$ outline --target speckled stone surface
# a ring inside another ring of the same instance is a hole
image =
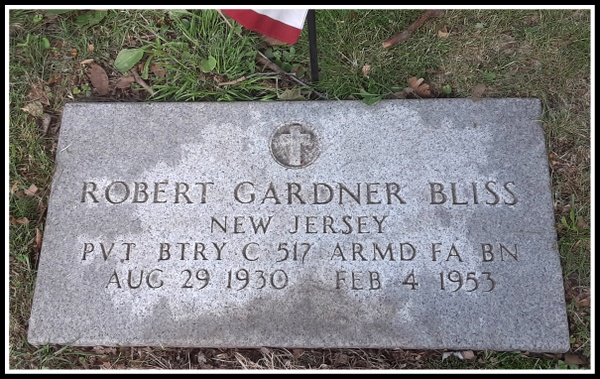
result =
[[[31,344],[196,346],[200,347],[242,347],[369,348],[515,350],[562,352],[569,349],[569,337],[543,130],[539,126],[540,106],[536,99],[435,99],[427,100],[387,100],[370,107],[356,101],[195,103],[82,103],[65,105],[29,330]]]

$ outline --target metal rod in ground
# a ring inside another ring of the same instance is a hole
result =
[[[315,83],[319,81],[319,72],[317,50],[316,27],[316,18],[314,9],[310,9],[307,14],[308,26],[309,50],[310,59],[311,79],[312,82]]]

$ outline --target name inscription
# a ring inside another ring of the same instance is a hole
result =
[[[198,220],[204,223],[207,236],[219,237],[212,241],[161,241],[150,247],[140,241],[85,241],[80,247],[81,261],[99,260],[114,263],[115,267],[102,285],[106,289],[127,290],[176,288],[201,290],[213,285],[226,291],[259,290],[283,291],[298,280],[289,264],[303,265],[313,260],[332,263],[331,274],[319,280],[334,290],[375,291],[391,285],[414,291],[426,283],[435,285],[439,291],[449,293],[461,291],[488,294],[504,284],[491,270],[476,271],[464,264],[467,256],[469,262],[477,261],[480,268],[491,262],[519,262],[519,246],[511,241],[458,241],[454,243],[393,240],[385,237],[393,217],[401,217],[401,212],[366,213],[369,206],[389,207],[395,210],[409,203],[423,201],[426,206],[492,206],[515,207],[519,204],[518,187],[515,181],[487,180],[481,181],[425,182],[418,196],[407,192],[407,187],[400,182],[314,183],[258,183],[243,181],[224,187],[212,180],[192,181],[121,181],[100,182],[92,180],[82,182],[79,202],[92,205],[102,203],[117,206],[121,204],[158,204],[201,205],[213,202],[229,202],[241,207],[252,205],[302,206],[313,205],[313,211],[326,204],[358,207],[356,213],[343,215],[288,214],[284,216],[276,213],[260,216],[221,214],[204,216]],[[327,235],[370,235],[378,239],[375,243],[357,239],[317,244],[310,236]],[[273,232],[290,236],[290,240],[266,242],[262,240],[240,242],[240,236],[231,241],[222,239],[232,235],[267,235]],[[132,269],[118,265],[139,257],[155,257],[156,266]],[[448,262],[442,270],[419,272],[422,262]],[[184,261],[194,263],[174,275],[167,275],[173,261]],[[399,269],[393,278],[386,278],[380,264],[396,264]],[[351,270],[340,269],[340,263],[355,263]],[[205,260],[214,262],[203,267]]]
[[[396,182],[334,183],[317,182],[306,185],[294,182],[289,182],[279,185],[272,183],[261,185],[248,181],[244,181],[235,185],[231,195],[233,200],[239,204],[265,204],[290,205],[294,204],[323,205],[327,204],[392,205],[407,204],[401,194],[402,185]],[[111,204],[141,203],[205,204],[210,201],[209,191],[216,185],[213,181],[206,181],[189,183],[181,181],[172,183],[165,180],[154,182],[137,182],[113,181],[101,186],[92,180],[83,182],[80,202],[107,202]],[[504,181],[487,180],[482,182],[461,183],[457,182],[441,183],[433,181],[428,182],[429,203],[437,205],[449,203],[455,205],[481,204],[494,205],[514,205],[518,202],[514,181]],[[468,195],[458,195],[465,191]]]

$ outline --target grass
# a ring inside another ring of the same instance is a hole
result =
[[[254,59],[259,49],[304,82],[309,82],[308,42],[306,29],[296,45],[267,48],[257,35],[228,24],[213,10],[176,11],[144,10],[72,11],[57,15],[41,10],[11,10],[9,15],[9,222],[9,365],[11,369],[80,369],[139,368],[185,369],[194,368],[254,369],[552,369],[589,368],[592,355],[590,295],[591,204],[590,107],[591,16],[590,9],[448,10],[443,17],[430,20],[407,41],[389,49],[381,49],[381,42],[404,29],[421,15],[421,10],[317,10],[320,81],[313,86],[302,86]],[[413,76],[429,82],[435,97],[471,97],[477,90],[482,97],[540,97],[543,107],[542,124],[547,137],[560,255],[563,268],[571,334],[571,349],[568,355],[534,354],[523,352],[475,352],[473,360],[443,359],[443,351],[336,349],[309,350],[263,349],[92,348],[28,345],[26,336],[36,268],[56,150],[57,128],[62,106],[69,101],[101,100],[124,101],[221,101],[248,100],[261,101],[292,98],[311,98],[314,90],[333,99],[391,98],[413,97],[406,80]],[[114,83],[126,74],[115,68],[114,59],[123,48],[144,50],[143,58],[135,66],[154,94],[135,83],[125,88],[114,88]],[[110,95],[98,99],[80,61],[92,59],[105,69],[112,85]],[[203,73],[202,61],[214,57],[215,67]],[[44,116],[48,121],[46,134],[42,128]],[[37,114],[28,104],[37,104]],[[574,364],[573,356],[582,361]]]

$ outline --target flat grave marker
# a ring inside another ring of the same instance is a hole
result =
[[[65,105],[29,329],[29,341],[34,344],[195,346],[200,347],[256,347],[458,349],[563,352],[569,349],[569,335],[543,131],[539,125],[540,105],[537,99],[430,99],[426,100],[385,100],[371,107],[356,101],[192,103],[74,103]]]

